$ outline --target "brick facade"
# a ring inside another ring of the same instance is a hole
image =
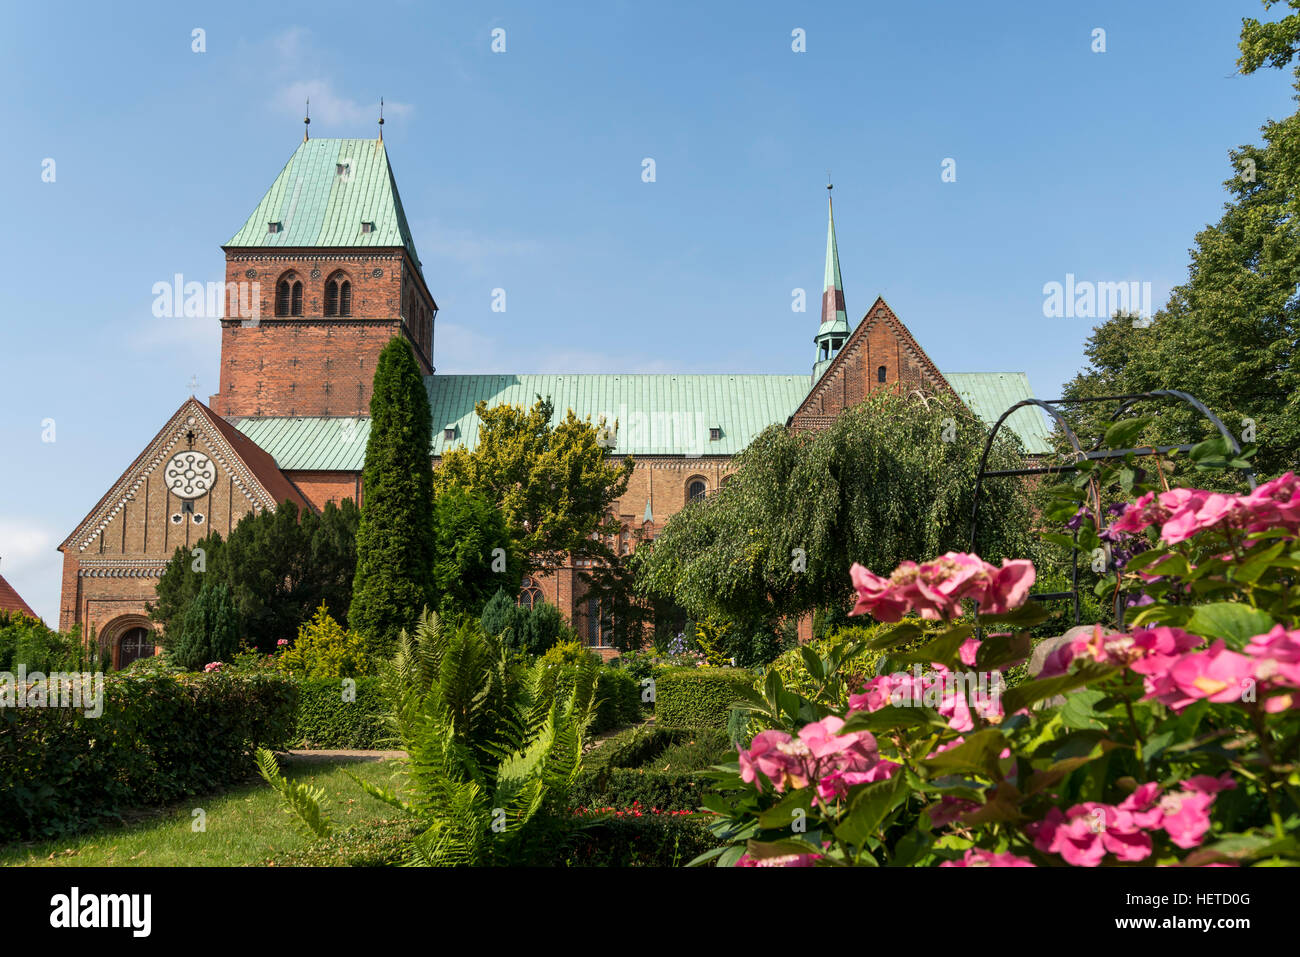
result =
[[[374,373],[380,351],[392,336],[404,335],[413,346],[422,374],[431,374],[436,305],[420,274],[403,248],[378,250],[240,249],[226,249],[226,287],[246,290],[230,296],[227,318],[223,319],[219,390],[209,402],[215,412],[230,419],[246,416],[349,416],[368,413]],[[325,284],[338,277],[351,283],[351,307],[347,316],[325,315]],[[301,315],[276,315],[276,288],[282,280],[302,283]]]

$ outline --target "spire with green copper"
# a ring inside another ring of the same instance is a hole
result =
[[[828,184],[828,227],[823,294],[820,326],[814,340],[817,347],[816,359],[813,370],[813,381],[817,382],[848,336],[849,332],[840,268],[830,192],[834,187]]]

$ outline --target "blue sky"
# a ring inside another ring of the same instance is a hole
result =
[[[1038,396],[1051,398],[1078,367],[1091,320],[1043,317],[1043,284],[1055,281],[1151,282],[1157,309],[1185,273],[1195,232],[1220,216],[1230,148],[1258,140],[1259,125],[1294,111],[1287,74],[1233,75],[1240,18],[1266,15],[1257,0],[1054,3],[838,3],[346,4],[310,3],[7,4],[0,27],[3,130],[0,254],[6,289],[0,357],[0,571],[51,624],[57,620],[61,542],[187,395],[194,375],[202,399],[215,392],[220,332],[214,319],[154,319],[152,285],[178,274],[203,282],[223,278],[222,244],[236,232],[301,139],[303,98],[311,96],[313,136],[374,136],[379,96],[386,99],[385,138],[428,282],[439,304],[435,361],[442,372],[810,372],[824,257],[826,170],[832,171],[846,303],[853,322],[882,294],[943,371],[1026,371]],[[808,290],[809,312],[791,312],[792,289]],[[506,289],[507,312],[491,311],[492,289]],[[192,52],[193,29],[205,30],[205,53]],[[643,159],[655,160],[655,182],[642,182]],[[1092,52],[1094,29],[1105,30],[1105,53]],[[806,52],[792,51],[794,29],[805,31]],[[505,53],[490,49],[496,28],[505,31]],[[955,182],[940,178],[946,158],[955,160]],[[42,181],[44,160],[55,160],[55,182]]]

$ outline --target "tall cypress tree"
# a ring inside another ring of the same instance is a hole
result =
[[[377,364],[370,407],[371,423],[363,473],[363,501],[356,541],[357,560],[348,626],[365,637],[370,650],[381,653],[390,649],[401,629],[412,627],[425,607],[434,607],[433,572],[434,543],[431,443],[432,421],[426,390],[410,346],[401,338],[395,338],[382,350]]]

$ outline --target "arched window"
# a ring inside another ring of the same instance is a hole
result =
[[[132,662],[139,659],[154,656],[154,641],[150,630],[141,626],[129,630],[123,634],[119,640],[118,669],[124,668]]]
[[[532,578],[527,577],[523,579],[521,590],[517,600],[517,606],[524,607],[530,609],[534,608],[537,603],[543,601],[544,598],[540,589]]]
[[[325,288],[325,316],[351,316],[352,293],[350,280],[342,273],[336,273],[327,280]]]
[[[687,486],[687,501],[692,502],[701,500],[705,497],[707,489],[706,482],[702,479],[692,479]]]
[[[877,379],[878,383],[886,383],[887,371],[886,366],[882,365],[877,368]]]
[[[276,316],[302,316],[303,290],[302,283],[293,271],[283,275],[276,285],[276,293],[275,312]]]

